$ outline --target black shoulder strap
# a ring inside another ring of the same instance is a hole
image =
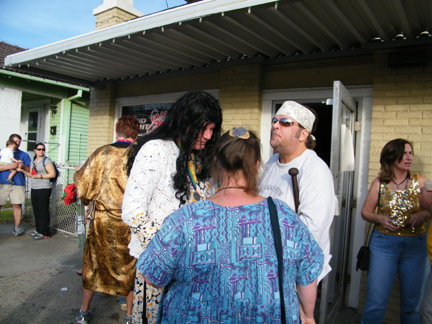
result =
[[[281,320],[283,324],[287,323],[286,322],[285,307],[284,301],[283,286],[283,249],[280,228],[278,220],[278,216],[275,204],[271,197],[267,198],[268,203],[272,228],[274,239],[275,246],[278,262],[278,273],[280,297],[281,311]]]
[[[368,233],[365,239],[365,243],[364,246],[368,247],[372,238],[373,232],[373,231],[375,227],[375,223],[370,223],[369,226]],[[381,189],[382,183],[381,179],[380,179],[378,195],[377,214],[379,214],[380,210],[379,211],[380,206],[381,194]]]
[[[42,163],[46,172],[48,173],[48,171],[47,171],[45,162],[47,158],[46,156],[45,156],[42,161]]]

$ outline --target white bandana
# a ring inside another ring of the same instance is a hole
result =
[[[276,115],[285,115],[293,118],[310,133],[311,133],[315,119],[314,114],[308,109],[302,105],[294,101],[285,101],[276,113]]]

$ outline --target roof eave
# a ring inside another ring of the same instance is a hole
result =
[[[5,58],[5,66],[11,66],[24,63],[66,51],[96,44],[109,40],[156,28],[161,28],[170,24],[184,22],[193,19],[198,19],[210,15],[269,3],[276,3],[279,1],[271,0],[204,0],[198,2],[192,3],[138,18],[116,25],[61,41],[22,52],[10,55]],[[305,0],[293,0],[289,2],[297,2]]]

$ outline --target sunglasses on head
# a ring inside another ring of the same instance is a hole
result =
[[[284,127],[288,127],[294,125],[300,125],[299,123],[295,122],[288,118],[283,118],[277,119],[275,116],[272,120],[272,124],[274,124],[279,121],[280,125]]]
[[[34,150],[41,151],[45,151],[45,148],[38,148]]]

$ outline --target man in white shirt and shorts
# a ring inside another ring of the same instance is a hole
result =
[[[0,212],[5,203],[6,205],[8,198],[13,207],[14,219],[15,224],[13,232],[14,236],[20,236],[24,234],[24,230],[20,226],[22,215],[22,206],[25,202],[25,192],[26,180],[24,175],[22,172],[18,172],[14,177],[15,184],[11,184],[6,180],[10,174],[10,170],[13,170],[17,168],[19,163],[13,163],[8,165],[0,165]],[[21,136],[17,134],[13,134],[8,138],[16,143],[18,148],[15,152],[15,159],[22,161],[23,167],[26,171],[30,171],[31,160],[29,156],[26,152],[19,150],[19,147],[21,143]]]

